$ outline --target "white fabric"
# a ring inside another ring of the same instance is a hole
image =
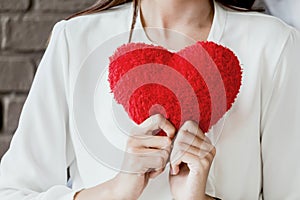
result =
[[[116,143],[120,149],[124,148],[124,138],[114,132],[118,132],[115,123],[115,119],[111,110],[112,95],[109,91],[106,71],[100,81],[94,96],[88,96],[84,93],[91,82],[89,76],[83,77],[80,83],[78,77],[82,78],[83,68],[90,77],[97,75],[92,66],[106,67],[109,60],[96,60],[90,59],[97,50],[110,38],[127,31],[130,26],[132,13],[131,4],[127,4],[117,8],[97,14],[80,17],[67,21],[62,21],[55,25],[50,43],[38,69],[33,85],[23,110],[18,128],[12,141],[10,148],[1,161],[0,174],[0,200],[28,199],[51,200],[57,199],[72,200],[75,191],[96,185],[112,178],[117,172],[98,160],[86,144],[84,138],[90,134],[90,117],[84,113],[92,105],[78,105],[74,96],[79,87],[83,92],[78,98],[96,99],[94,107],[97,121],[108,140]],[[299,56],[300,50],[300,33],[273,17],[257,13],[228,11],[215,3],[215,14],[212,28],[208,40],[227,46],[235,52],[241,62],[243,70],[243,84],[236,102],[226,117],[221,137],[216,143],[217,153],[207,182],[207,193],[225,200],[253,200],[257,199],[274,200],[300,200],[300,160],[297,155],[300,150],[300,129],[299,125],[300,115],[300,88],[298,84],[300,76]],[[168,172],[166,168],[165,173],[151,181],[140,199],[171,199],[168,182]],[[110,151],[105,149],[100,140],[90,138],[89,142],[95,142],[97,147],[109,157],[116,157]],[[69,167],[73,185],[72,189],[67,187],[67,167]],[[115,46],[102,47],[103,55],[111,55]],[[76,110],[82,111],[80,118],[83,125],[79,128]],[[117,45],[128,42],[124,40],[112,40]],[[81,135],[82,128],[86,131],[86,135]],[[140,40],[150,43],[146,37]],[[139,18],[137,28],[142,26]]]
[[[264,0],[270,13],[273,15],[278,17],[282,19],[289,24],[295,27],[299,30],[300,30],[300,11],[299,13],[300,7],[300,1],[298,0]]]

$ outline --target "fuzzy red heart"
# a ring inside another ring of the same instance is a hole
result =
[[[178,130],[183,123],[188,120],[193,120],[199,123],[199,126],[203,132],[207,132],[231,107],[235,100],[239,92],[241,86],[242,72],[238,59],[231,50],[227,48],[212,42],[199,42],[176,53],[169,52],[168,50],[158,46],[149,45],[142,43],[131,43],[120,46],[110,58],[109,73],[109,81],[111,90],[117,103],[122,104],[128,114],[138,125],[150,116],[154,114],[162,114],[173,123]]]

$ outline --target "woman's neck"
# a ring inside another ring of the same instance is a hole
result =
[[[213,16],[213,6],[211,0],[141,0],[141,8],[144,20],[146,27],[150,26],[153,27],[172,29],[176,29],[176,27],[181,26],[187,26],[191,27],[199,28],[203,27],[212,22]]]
[[[141,0],[141,18],[144,28],[153,27],[161,29],[160,33],[155,34],[162,40],[167,40],[171,37],[167,30],[173,30],[189,37],[195,40],[206,40],[210,31],[214,13],[213,4],[211,0]]]

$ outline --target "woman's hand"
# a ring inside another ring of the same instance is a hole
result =
[[[173,196],[176,200],[182,200],[186,199],[193,200],[202,200],[213,199],[205,194],[205,191],[207,179],[210,167],[215,155],[216,151],[215,147],[211,144],[210,140],[206,137],[200,129],[199,130],[198,124],[192,121],[187,121],[180,129],[177,134],[174,144],[170,159],[171,167],[170,175],[169,179],[171,191]]]
[[[77,195],[75,200],[85,199],[83,200],[110,199],[118,199],[131,200],[138,199],[147,185],[149,178],[154,178],[163,172],[170,155],[172,139],[175,134],[175,128],[170,122],[160,115],[154,115],[143,122],[131,135],[128,141],[122,168],[115,178],[105,183],[90,189],[84,190]],[[168,135],[164,137],[152,135],[159,130],[162,130]]]
[[[123,192],[125,192],[128,199],[137,199],[141,194],[148,182],[149,178],[154,178],[162,173],[168,161],[170,155],[172,139],[175,134],[175,129],[173,125],[161,115],[154,115],[141,124],[138,129],[134,131],[133,136],[129,139],[128,143],[127,152],[126,156],[124,160],[123,170],[124,172],[120,172],[116,178],[120,181],[117,182],[121,183],[120,188],[123,188]],[[168,135],[163,137],[154,135],[152,134],[158,131],[158,130],[162,130]],[[120,199],[124,197],[123,194]]]

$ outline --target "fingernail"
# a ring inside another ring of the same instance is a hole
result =
[[[170,169],[170,175],[173,175],[173,171],[174,170]]]
[[[170,170],[171,174],[172,175],[176,175],[175,171],[172,167]]]

